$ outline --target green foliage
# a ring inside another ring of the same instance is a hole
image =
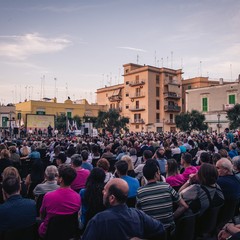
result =
[[[123,117],[121,117],[118,111],[114,109],[111,109],[107,112],[99,111],[98,116],[94,125],[98,128],[103,128],[112,133],[115,131],[118,132],[122,129],[127,130],[127,125],[129,122],[129,118]]]
[[[56,129],[63,131],[66,131],[66,123],[67,117],[66,119],[66,114],[60,114],[62,115],[57,115],[56,117],[56,121],[55,125]]]
[[[205,119],[205,118],[204,114],[201,113],[196,110],[192,110],[191,112],[183,113],[180,114],[175,117],[175,121],[177,128],[178,128],[182,131],[188,131],[197,130],[201,131],[203,130],[207,130],[208,127],[206,123],[204,123]]]
[[[227,111],[227,118],[229,119],[230,123],[229,125],[230,129],[236,129],[240,127],[240,104],[236,104],[235,106]]]

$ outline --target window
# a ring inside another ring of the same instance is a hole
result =
[[[173,80],[173,76],[169,76],[169,80],[172,81]]]
[[[129,105],[126,105],[126,109],[129,109]]]
[[[156,87],[156,97],[159,97],[160,95],[160,88],[158,87]]]
[[[129,83],[129,81],[126,81],[126,85],[130,84]]]
[[[19,113],[18,112],[17,117],[18,120],[21,119],[21,113]]]
[[[139,75],[136,75],[135,78],[136,81],[139,81]]]
[[[160,80],[159,75],[156,75],[156,84],[159,84],[160,82]]]
[[[136,97],[140,97],[141,95],[140,91],[141,93],[141,89],[140,88],[136,88],[135,92],[136,90]]]
[[[158,113],[156,113],[156,123],[159,123],[160,121],[160,114]]]
[[[8,117],[2,117],[2,127],[7,127],[8,119]]]
[[[67,118],[71,118],[72,117],[72,113],[71,112],[67,112]]]
[[[207,112],[208,110],[208,98],[204,97],[206,98],[202,98],[202,110],[203,112]]]
[[[186,88],[191,89],[191,85],[187,85],[189,86]]]
[[[126,93],[126,97],[130,96],[129,95],[129,93]]]
[[[137,126],[134,128],[139,129],[139,125],[135,125]]]
[[[235,104],[235,94],[231,95],[229,95],[228,98],[229,104]]]
[[[160,101],[158,100],[156,100],[156,109],[159,110],[160,108]]]
[[[36,114],[39,115],[45,115],[45,111],[36,111]]]
[[[139,101],[136,101],[136,109],[139,109]]]
[[[140,121],[141,117],[141,114],[134,114],[134,119],[135,123],[136,121]]]

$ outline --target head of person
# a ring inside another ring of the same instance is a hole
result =
[[[212,156],[212,161],[215,166],[217,162],[217,161],[221,159],[221,155],[218,153],[214,153]]]
[[[200,156],[200,162],[203,163],[210,163],[211,157],[210,159],[210,154],[207,152],[202,152]]]
[[[87,150],[83,150],[81,153],[82,159],[84,161],[86,161],[88,158],[89,154]]]
[[[120,160],[116,162],[115,167],[117,171],[117,172],[120,176],[124,176],[127,175],[128,168],[128,164],[127,162],[123,160]]]
[[[188,165],[190,165],[192,161],[192,155],[189,153],[183,153],[181,157],[181,163],[183,166]]]
[[[16,146],[11,146],[10,145],[9,150],[11,154],[16,153],[17,149]]]
[[[131,170],[135,169],[133,167],[133,165],[132,160],[130,156],[129,155],[125,155],[123,156],[122,156],[121,160],[126,161],[128,165],[128,171]]]
[[[178,174],[178,164],[176,160],[172,158],[173,159],[169,159],[167,160],[166,171],[168,176],[173,176],[177,174]]]
[[[146,181],[153,180],[159,181],[160,179],[160,171],[158,163],[155,159],[148,159],[146,163],[143,168],[143,176],[148,180]]]
[[[137,155],[137,150],[134,148],[130,148],[129,152],[130,156],[134,156]]]
[[[73,182],[77,175],[76,170],[68,165],[60,165],[58,169],[59,174],[58,177],[58,182],[62,187],[66,186],[70,186],[72,182]]]
[[[228,158],[228,153],[226,149],[220,149],[218,153],[220,154],[222,158]]]
[[[10,153],[8,149],[3,149],[2,151],[1,149],[0,158],[3,159],[9,159],[10,157]]]
[[[229,149],[232,150],[236,150],[237,146],[236,143],[232,143],[229,145]]]
[[[144,150],[143,153],[143,157],[144,161],[145,161],[152,158],[153,154],[152,151],[148,150]]]
[[[87,179],[86,186],[86,188],[91,185],[93,184],[97,185],[100,184],[104,184],[105,176],[106,176],[104,170],[101,168],[95,167],[97,168],[93,168],[91,172],[90,173],[90,174]]]
[[[81,166],[82,164],[82,158],[80,154],[74,154],[71,156],[71,160],[72,166],[76,168]]]
[[[3,172],[2,175],[2,180],[6,179],[8,177],[15,177],[19,178],[20,183],[21,182],[21,178],[18,171],[15,167],[6,167]]]
[[[107,207],[116,206],[122,204],[123,204],[126,202],[128,195],[129,188],[127,182],[122,179],[118,178],[115,178],[111,180],[105,185],[103,192],[103,204]]]
[[[48,166],[45,170],[45,176],[48,181],[54,181],[58,175],[58,170],[56,166],[52,165]]]
[[[240,155],[238,156],[233,157],[232,161],[233,165],[233,170],[238,173],[240,172]]]
[[[215,184],[218,178],[218,172],[216,166],[208,163],[203,163],[201,166],[201,167],[198,172],[198,176],[200,184],[207,186],[210,186]]]
[[[20,181],[18,177],[12,176],[8,176],[10,177],[5,178],[3,181],[2,185],[4,198],[6,199],[13,195],[19,194],[20,192]]]
[[[108,172],[110,167],[110,164],[108,160],[104,158],[102,158],[98,160],[97,164],[96,164],[98,168],[102,168],[105,172]]]
[[[58,166],[65,163],[67,159],[66,154],[64,152],[60,152],[58,156],[56,158],[56,162]]]
[[[218,172],[219,176],[223,176],[232,175],[233,170],[233,166],[230,160],[226,158],[222,158],[218,161],[217,161],[216,165]]]

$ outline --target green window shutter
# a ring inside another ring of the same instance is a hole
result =
[[[7,122],[8,124],[8,117],[2,117],[2,127],[7,127],[8,126]]]
[[[203,112],[207,112],[208,110],[208,99],[206,98],[202,98],[202,110]]]
[[[229,95],[229,104],[235,104],[235,95]]]
[[[71,112],[67,112],[67,118],[71,118],[72,117],[72,113]]]

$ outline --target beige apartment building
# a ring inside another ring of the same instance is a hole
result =
[[[240,103],[240,82],[225,83],[221,80],[219,85],[199,88],[186,90],[186,110],[189,111],[193,110],[197,110],[203,113],[209,126],[209,130],[216,130],[219,132],[224,131],[225,127],[229,127],[229,122],[226,116],[227,116],[226,112],[228,109],[233,107],[236,103]]]
[[[177,70],[166,68],[161,68],[145,65],[141,65],[130,63],[127,64],[123,65],[124,69],[124,83],[108,87],[97,89],[97,102],[101,105],[106,105],[110,108],[114,108],[121,112],[121,116],[129,117],[130,121],[129,126],[130,131],[140,132],[141,131],[155,131],[159,132],[164,131],[176,131],[175,119],[175,115],[180,113],[181,109],[181,85],[182,73],[181,69]]]
[[[185,105],[186,107],[185,101],[186,103],[185,96],[186,90],[200,88],[204,87],[215,86],[219,85],[222,80],[221,78],[219,81],[208,80],[210,79],[207,77],[194,77],[196,78],[185,79],[187,80],[182,80],[182,112],[186,112],[186,110]]]

